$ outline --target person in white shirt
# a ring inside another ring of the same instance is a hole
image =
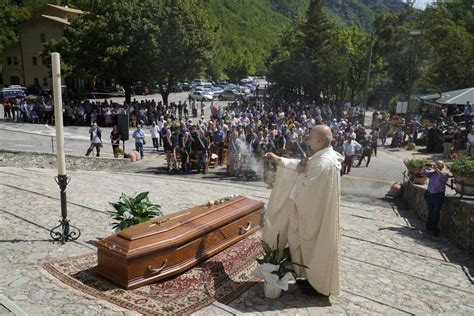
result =
[[[164,121],[164,117],[162,116],[161,116],[157,123],[157,124],[159,131],[159,147],[162,147],[163,145],[163,138],[164,136],[162,131],[164,127],[165,123]]]
[[[153,122],[151,127],[150,128],[150,132],[154,149],[156,149],[158,152],[159,147],[158,140],[160,133],[160,129],[155,122]]]
[[[474,144],[474,128],[471,128],[471,132],[467,135],[466,152],[468,155],[469,153],[471,157],[474,157],[474,150],[472,150],[472,148]]]
[[[343,174],[349,174],[352,166],[354,156],[357,150],[359,150],[362,146],[350,136],[348,136],[346,141],[344,141],[343,146],[344,159],[343,170]]]

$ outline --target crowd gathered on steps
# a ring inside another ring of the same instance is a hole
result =
[[[372,155],[377,155],[377,146],[379,135],[377,130],[367,132],[361,123],[365,112],[346,106],[343,112],[343,119],[338,120],[334,118],[336,109],[333,102],[319,106],[314,103],[285,102],[277,99],[265,102],[232,102],[224,106],[216,106],[211,102],[191,103],[191,113],[187,112],[187,102],[172,103],[168,106],[150,101],[134,102],[130,105],[126,105],[120,109],[130,115],[130,125],[135,129],[132,133],[136,149],[143,159],[144,153],[143,148],[146,142],[146,137],[151,137],[151,143],[156,151],[163,150],[166,156],[168,172],[206,172],[209,162],[216,166],[226,165],[228,174],[241,177],[246,170],[252,168],[251,164],[267,165],[264,168],[275,168],[263,159],[265,152],[273,152],[281,156],[302,158],[311,155],[308,143],[309,131],[312,127],[321,124],[328,124],[332,129],[334,134],[332,144],[337,151],[344,155],[345,161],[343,173],[350,173],[352,166],[359,166],[364,162],[368,168]],[[93,123],[90,130],[91,144],[86,153],[88,156],[94,150],[100,155],[102,136],[99,119]],[[113,129],[110,136],[114,154],[117,158],[121,137],[115,122],[112,122]],[[210,114],[207,118],[203,115],[205,106],[210,108]],[[98,106],[108,108],[117,106],[106,103]],[[198,108],[202,115],[198,116]]]
[[[264,164],[263,156],[265,152],[273,152],[281,156],[292,157],[301,157],[311,155],[307,142],[310,128],[319,124],[328,124],[333,132],[332,146],[345,157],[342,173],[350,173],[352,165],[359,166],[365,162],[365,166],[369,166],[372,155],[376,156],[379,143],[384,146],[399,147],[416,140],[418,134],[424,129],[421,123],[421,118],[418,114],[406,124],[403,120],[393,128],[390,114],[374,111],[372,119],[372,127],[370,132],[366,131],[363,124],[365,115],[364,110],[346,103],[328,102],[318,106],[315,102],[290,102],[277,99],[263,101],[241,101],[228,103],[227,106],[216,106],[213,102],[191,101],[173,102],[168,105],[152,100],[133,101],[129,104],[121,104],[105,101],[65,102],[63,106],[63,120],[65,125],[90,126],[90,138],[91,144],[86,153],[89,156],[94,149],[99,157],[104,136],[99,126],[114,127],[110,135],[110,140],[115,158],[119,156],[121,136],[116,125],[118,114],[129,114],[129,125],[135,129],[132,135],[136,149],[143,159],[143,148],[149,133],[154,150],[163,150],[166,155],[168,172],[206,172],[209,162],[218,165],[226,164],[228,173],[235,176],[240,176],[249,160],[256,160]],[[40,98],[35,100],[19,99],[4,103],[5,119],[17,122],[27,122],[45,124],[54,124],[54,108],[52,100],[47,98]],[[448,119],[452,116],[440,115],[435,128],[444,129],[443,147],[447,155],[452,151],[458,134],[456,123]],[[474,131],[464,138],[469,151],[474,141]],[[206,106],[211,110],[207,119],[204,115]],[[386,144],[389,133],[393,134],[390,144]],[[336,115],[338,104],[342,111]]]

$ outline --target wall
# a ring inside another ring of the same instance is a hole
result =
[[[19,78],[21,84],[22,82],[23,84],[22,65],[21,52],[19,43],[17,43],[9,46],[4,50],[2,54],[3,78],[4,84],[8,86],[12,84],[11,79],[10,81],[11,76],[15,76]],[[18,63],[16,66],[13,61],[13,57],[17,58]],[[11,65],[8,64],[8,57],[12,58],[11,59]]]
[[[49,20],[46,18],[39,18],[37,19],[25,24],[19,29],[20,33],[20,37],[22,44],[23,58],[25,74],[25,86],[34,85],[34,77],[38,78],[39,85],[43,87],[43,78],[46,78],[49,87],[52,87],[52,81],[49,68],[42,63],[41,54],[43,48],[43,44],[41,41],[41,33],[44,33],[46,37],[46,41],[53,39],[59,39],[62,37],[65,25],[61,23]],[[34,66],[32,57],[36,57],[37,62]]]
[[[0,149],[0,167],[17,167],[21,168],[23,167],[32,168],[57,168],[56,161],[56,155],[48,153],[30,152]],[[66,155],[66,168],[69,170],[74,170],[78,169],[85,170],[102,170],[124,165],[129,163],[130,159],[96,158],[81,156]]]
[[[446,197],[445,202],[441,211],[441,216],[439,226],[441,236],[447,238],[460,247],[474,252],[474,202],[451,197]],[[426,190],[424,186],[416,185],[406,181],[404,184],[403,199],[409,204],[411,209],[416,213],[425,221],[427,217],[427,208],[424,196]]]

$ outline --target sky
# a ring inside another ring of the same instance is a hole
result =
[[[415,7],[422,9],[424,9],[426,6],[428,4],[434,1],[432,0],[416,0],[415,5]]]

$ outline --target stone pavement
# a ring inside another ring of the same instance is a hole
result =
[[[134,313],[102,304],[99,300],[85,297],[67,289],[40,273],[36,265],[41,261],[77,255],[95,251],[92,242],[111,234],[111,221],[105,212],[110,208],[108,202],[117,201],[122,191],[129,194],[149,190],[151,200],[162,205],[165,214],[231,194],[239,194],[267,202],[270,192],[260,183],[235,183],[158,175],[134,174],[117,171],[69,171],[72,180],[68,188],[69,213],[72,224],[80,228],[83,234],[78,241],[60,245],[49,242],[48,230],[56,225],[60,217],[59,191],[53,179],[56,170],[45,169],[1,167],[0,173],[0,312],[5,314],[15,306],[29,315],[79,314],[84,315],[128,315]],[[474,255],[458,249],[445,240],[425,238],[421,232],[423,223],[397,200],[377,199],[343,194],[341,212],[341,249],[340,254],[341,296],[327,298],[303,296],[294,285],[277,300],[264,299],[262,284],[255,286],[228,306],[216,303],[200,311],[198,315],[216,315],[246,313],[271,315],[278,314],[293,315],[336,314],[404,314],[439,313],[474,314]]]

